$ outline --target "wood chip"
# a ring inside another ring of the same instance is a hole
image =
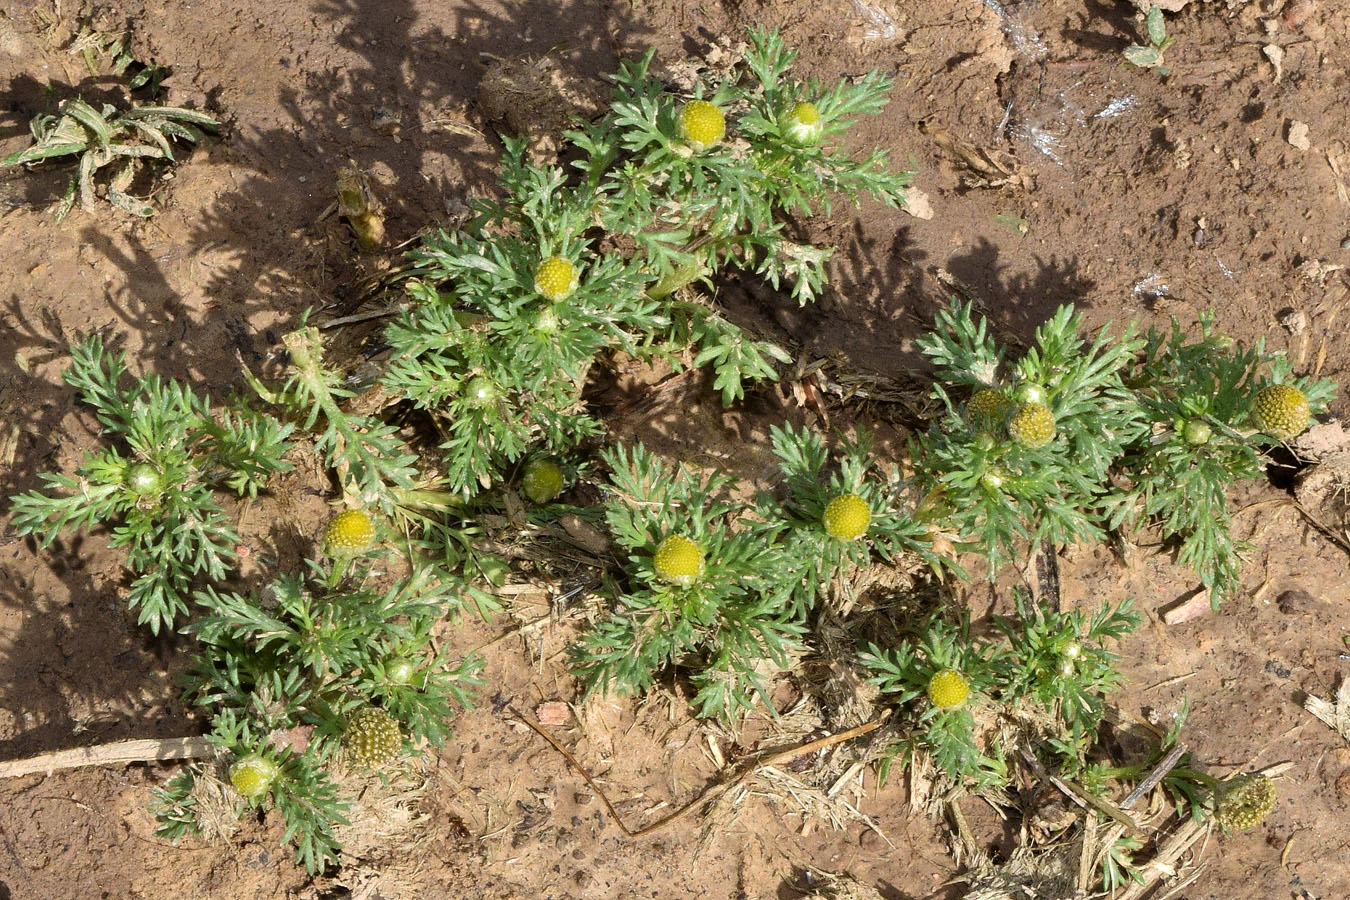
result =
[[[1350,676],[1342,679],[1334,702],[1310,695],[1303,701],[1306,710],[1350,742]]]
[[[1162,621],[1168,625],[1178,625],[1201,617],[1210,613],[1210,590],[1202,588],[1188,597],[1162,610]]]
[[[603,555],[609,552],[609,541],[606,536],[575,513],[568,513],[559,518],[559,522],[569,537],[581,548],[597,555]]]
[[[566,702],[558,701],[547,701],[538,705],[535,710],[535,717],[540,724],[551,726],[560,726],[568,724],[571,719],[571,708]]]

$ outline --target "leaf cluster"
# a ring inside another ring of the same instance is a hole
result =
[[[222,488],[240,496],[255,496],[271,474],[291,467],[283,458],[293,429],[240,403],[219,411],[180,382],[166,381],[153,374],[129,381],[124,352],[109,352],[96,334],[72,348],[72,362],[63,377],[95,412],[110,445],[87,454],[74,474],[42,473],[46,488],[12,498],[13,523],[19,535],[35,534],[46,548],[65,530],[111,527],[111,546],[125,548],[127,565],[135,576],[129,591],[129,605],[154,633],[174,625],[188,610],[187,600],[196,577],[223,580],[234,563],[239,536],[215,497]]]
[[[433,414],[445,434],[446,472],[452,490],[470,492],[497,482],[535,443],[561,453],[600,429],[579,403],[581,388],[592,361],[601,353],[663,354],[675,364],[711,365],[725,402],[742,397],[746,381],[776,377],[775,364],[788,361],[786,352],[769,342],[754,340],[682,288],[728,269],[750,269],[774,286],[786,283],[800,303],[814,299],[823,287],[829,250],[796,243],[784,237],[785,218],[829,209],[830,195],[873,195],[892,205],[901,203],[911,173],[889,174],[880,150],[859,161],[828,141],[804,145],[787,139],[784,118],[795,102],[813,97],[822,119],[822,139],[840,137],[854,116],[879,112],[890,81],[876,74],[834,86],[797,82],[786,74],[794,56],[775,33],[754,31],[744,68],[694,90],[732,116],[730,138],[697,153],[681,134],[677,119],[684,98],[672,95],[652,72],[654,52],[621,65],[610,110],[569,133],[569,166],[538,164],[527,157],[525,141],[506,138],[498,199],[475,200],[470,221],[460,231],[432,233],[412,253],[411,307],[388,328],[385,337],[396,353],[383,380],[387,391]],[[553,256],[567,261],[579,277],[575,291],[553,300],[535,288],[540,264]]]
[[[867,647],[860,657],[861,664],[872,673],[870,680],[909,714],[910,746],[925,748],[948,778],[984,786],[1006,783],[1007,761],[988,716],[995,709],[1008,716],[1027,703],[1037,711],[1037,719],[1055,723],[1050,734],[1036,735],[1056,750],[1061,768],[1077,772],[1083,768],[1085,756],[1104,714],[1104,696],[1118,684],[1117,657],[1106,645],[1121,639],[1138,627],[1139,619],[1128,600],[1117,606],[1104,606],[1090,616],[1080,611],[1060,613],[1019,595],[1013,617],[994,617],[994,625],[1005,639],[998,643],[971,635],[968,613],[955,623],[936,614],[909,640],[894,648]],[[969,685],[971,697],[955,708],[941,709],[926,696],[932,677],[947,668],[958,671]],[[977,715],[985,723],[977,728]]]
[[[1285,355],[1267,351],[1262,341],[1247,349],[1214,332],[1211,317],[1202,317],[1199,337],[1192,340],[1174,319],[1169,330],[1154,329],[1141,339],[1129,331],[1114,338],[1105,327],[1088,339],[1079,336],[1081,317],[1066,305],[1037,330],[1032,347],[1013,363],[969,304],[958,304],[938,314],[936,329],[918,342],[938,370],[934,393],[947,410],[911,447],[917,476],[941,510],[942,521],[988,559],[990,574],[1022,544],[1100,542],[1108,531],[1157,524],[1165,540],[1177,539],[1177,561],[1194,569],[1216,603],[1238,585],[1241,546],[1233,540],[1225,491],[1239,480],[1260,477],[1267,461],[1262,452],[1274,439],[1255,430],[1250,421],[1252,398],[1265,386],[1288,383],[1303,391],[1313,415],[1323,412],[1336,387],[1329,380],[1295,377]],[[1042,447],[1019,446],[1007,427],[1023,402],[1044,401],[1055,418],[1054,438]],[[991,423],[987,404],[978,411],[969,398],[996,391],[1000,412]]]
[[[1006,349],[994,340],[983,317],[975,317],[971,305],[958,303],[938,313],[936,330],[919,339],[919,345],[936,367],[934,394],[947,411],[911,447],[919,483],[934,496],[943,521],[988,559],[990,572],[1014,554],[1019,543],[1098,541],[1104,536],[1101,508],[1102,486],[1115,459],[1144,424],[1119,376],[1143,343],[1128,332],[1116,338],[1103,328],[1089,341],[1080,336],[1081,317],[1067,305],[1036,330],[1032,347],[1018,360],[1009,363]],[[1039,448],[1020,445],[1008,432],[1007,421],[1027,402],[1043,402],[1055,418],[1055,438]],[[1004,411],[996,422],[977,421],[965,408],[962,400],[981,390],[997,391]]]
[[[1154,69],[1165,78],[1172,70],[1164,64],[1164,53],[1177,39],[1173,36],[1168,36],[1162,7],[1156,6],[1149,6],[1145,15],[1145,29],[1148,45],[1130,44],[1122,53],[1127,62],[1141,68]]]
[[[62,101],[56,114],[39,114],[29,122],[34,145],[0,159],[0,168],[69,156],[78,157],[78,169],[55,213],[58,221],[66,217],[77,198],[85,211],[93,212],[97,195],[95,179],[105,167],[114,170],[102,183],[107,199],[115,208],[142,218],[155,214],[152,204],[129,193],[139,163],[151,161],[175,162],[174,145],[189,147],[204,141],[204,132],[217,130],[219,122],[210,115],[189,108],[142,105],[119,111],[109,103],[96,108],[78,97]]]
[[[985,785],[1000,783],[1007,776],[999,748],[982,749],[979,745],[972,698],[953,708],[940,708],[926,697],[928,686],[935,675],[944,670],[957,670],[968,685],[973,698],[991,695],[997,686],[1002,653],[988,643],[971,639],[968,613],[954,623],[939,616],[931,617],[916,638],[897,647],[884,649],[870,644],[860,657],[860,664],[872,674],[869,680],[889,696],[897,708],[910,707],[910,747],[927,750],[940,770],[950,778]]]
[[[1107,492],[1104,501],[1110,527],[1131,530],[1146,522],[1156,524],[1165,540],[1178,540],[1177,561],[1195,570],[1216,603],[1239,586],[1241,544],[1233,540],[1226,490],[1237,481],[1262,477],[1267,462],[1262,450],[1273,441],[1253,428],[1249,420],[1251,398],[1267,385],[1290,383],[1305,394],[1313,414],[1323,413],[1336,388],[1329,380],[1294,377],[1287,357],[1266,351],[1262,340],[1248,348],[1236,347],[1231,340],[1214,332],[1212,316],[1201,317],[1199,337],[1189,337],[1174,318],[1169,330],[1150,330],[1140,357],[1128,368],[1125,379],[1146,426],[1127,441],[1117,465],[1122,476]]]
[[[286,840],[296,843],[298,859],[312,872],[335,860],[339,848],[332,831],[344,806],[330,775],[349,715],[371,704],[380,705],[399,722],[407,752],[425,743],[443,747],[454,712],[469,705],[480,661],[473,657],[456,661],[432,647],[431,628],[454,605],[447,584],[428,571],[416,571],[379,592],[370,585],[372,574],[367,560],[350,576],[312,562],[307,577],[283,575],[257,595],[205,589],[195,596],[203,614],[183,630],[197,638],[200,647],[184,685],[193,704],[212,713],[211,740],[237,758],[258,753],[280,766],[279,778],[252,805],[275,808],[286,823]],[[168,836],[178,835],[192,816],[185,800],[162,811],[162,827]],[[173,795],[183,795],[184,785],[170,786]],[[298,745],[291,736],[306,735]]]
[[[602,461],[611,469],[613,486],[605,517],[616,542],[629,554],[626,582],[610,616],[594,624],[572,648],[573,666],[589,692],[639,693],[649,688],[658,674],[673,663],[689,669],[696,692],[692,702],[699,716],[729,720],[767,699],[764,666],[785,667],[805,628],[792,612],[786,589],[791,568],[781,549],[751,528],[737,528],[738,509],[720,496],[733,480],[723,473],[697,474],[682,466],[674,469],[639,445],[630,450],[620,446],[602,454]],[[657,571],[654,557],[661,542],[674,534],[696,543],[702,554],[702,569],[688,586],[669,582]]]
[[[697,689],[693,702],[699,716],[729,719],[752,708],[756,699],[768,706],[764,677],[767,667],[784,667],[822,599],[843,589],[849,573],[879,560],[894,563],[905,557],[921,559],[940,571],[949,564],[932,550],[931,527],[906,513],[907,498],[895,473],[886,477],[866,438],[844,441],[834,461],[818,435],[805,429],[773,428],[771,441],[783,467],[780,489],[742,507],[725,499],[735,479],[721,472],[699,474],[683,466],[672,468],[642,447],[613,449],[602,454],[614,484],[606,506],[606,521],[616,542],[629,553],[624,582],[612,615],[585,633],[574,649],[574,666],[590,690],[643,691],[671,664],[692,670],[690,678]],[[703,570],[691,585],[679,585],[663,578],[654,561],[658,547],[673,534],[697,543],[703,554]],[[852,541],[830,536],[822,519],[828,503],[843,494],[858,494],[872,513],[866,532]]]
[[[872,451],[870,436],[864,433],[840,441],[837,458],[832,460],[820,435],[810,429],[774,426],[769,430],[773,449],[780,462],[781,480],[777,492],[762,495],[757,502],[758,529],[766,539],[782,543],[785,555],[796,567],[791,583],[791,604],[794,614],[805,617],[823,596],[842,587],[844,573],[870,566],[876,560],[895,562],[906,556],[920,559],[938,573],[956,569],[954,563],[933,551],[934,527],[923,518],[909,486],[894,468],[886,472]],[[863,497],[872,516],[865,535],[849,542],[833,537],[824,529],[824,512],[831,501],[847,493]]]

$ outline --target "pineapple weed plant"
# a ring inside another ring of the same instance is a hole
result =
[[[188,699],[208,716],[236,810],[274,810],[311,872],[335,861],[345,801],[333,776],[344,768],[386,769],[425,745],[443,745],[455,709],[468,704],[479,664],[433,647],[435,623],[467,610],[486,617],[500,608],[482,582],[501,566],[475,552],[476,517],[515,482],[539,522],[569,509],[555,503],[583,462],[582,443],[602,430],[580,399],[589,366],[610,351],[710,368],[726,403],[743,396],[745,381],[774,377],[783,350],[743,334],[690,289],[729,269],[749,270],[807,303],[821,291],[829,251],[786,238],[784,218],[828,209],[831,195],[901,204],[911,173],[887,173],[880,151],[858,160],[833,145],[854,116],[880,110],[889,81],[875,74],[831,87],[787,77],[793,56],[772,32],[754,32],[743,70],[675,98],[650,73],[653,54],[622,66],[610,112],[571,131],[571,170],[528,163],[523,142],[506,140],[499,199],[477,201],[463,230],[430,234],[412,254],[411,306],[384,331],[394,355],[374,390],[352,388],[325,359],[318,330],[303,323],[285,339],[291,378],[275,390],[247,375],[253,395],[218,406],[154,374],[130,380],[125,360],[93,336],[75,347],[66,379],[95,411],[109,444],[12,502],[14,528],[48,546],[65,530],[105,527],[127,555],[130,606],[153,632],[177,628],[198,643],[185,683]],[[600,452],[610,479],[603,517],[624,558],[609,611],[579,636],[570,658],[586,692],[641,693],[673,669],[688,676],[697,714],[730,722],[767,701],[768,683],[806,644],[822,607],[843,615],[853,605],[851,576],[878,562],[920,562],[942,579],[964,578],[953,549],[983,553],[991,574],[1029,544],[1101,541],[1108,530],[1157,525],[1218,599],[1237,587],[1240,548],[1231,539],[1224,487],[1262,471],[1262,448],[1300,433],[1331,396],[1332,384],[1294,377],[1281,355],[1234,347],[1203,324],[1198,342],[1181,332],[1081,336],[1079,318],[1066,307],[1038,330],[1032,350],[1012,361],[967,306],[953,305],[921,345],[936,365],[941,417],[911,443],[911,474],[885,467],[863,440],[843,441],[833,455],[811,430],[772,429],[781,480],[747,504],[729,501],[734,478],[670,465],[639,446]],[[1081,776],[1116,670],[1108,646],[1138,623],[1128,604],[1091,613],[1057,611],[1021,598],[995,644],[941,614],[903,633],[894,647],[865,646],[858,658],[903,723],[891,760],[926,752],[953,782],[987,787],[1008,782],[1007,722],[1038,737],[1037,750],[1060,771]],[[252,592],[231,581],[240,542],[220,497],[253,498],[302,443],[323,461],[341,496],[313,560]],[[188,767],[156,794],[163,833],[175,839],[199,826],[208,766]],[[1243,810],[1259,807],[1264,787],[1246,788]],[[1204,788],[1212,811],[1226,795],[1217,782]]]

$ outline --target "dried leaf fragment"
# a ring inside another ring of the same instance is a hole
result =
[[[921,132],[933,138],[940,148],[952,157],[957,164],[968,170],[961,180],[966,187],[1031,187],[1031,176],[1021,164],[1010,154],[995,148],[982,147],[957,135],[952,131],[930,119],[924,119],[918,125]]]
[[[1334,730],[1348,742],[1350,742],[1350,677],[1343,678],[1333,702],[1309,694],[1304,702],[1304,708],[1310,713]]]

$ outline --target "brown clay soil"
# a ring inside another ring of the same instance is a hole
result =
[[[228,126],[154,188],[159,216],[136,222],[104,205],[55,224],[50,213],[70,170],[51,165],[0,174],[0,435],[3,494],[34,488],[38,471],[69,468],[97,438],[96,423],[59,378],[71,339],[94,330],[119,335],[139,370],[153,369],[219,396],[242,384],[239,367],[276,367],[280,336],[306,307],[349,313],[382,263],[358,257],[330,207],[334,172],[350,160],[372,174],[393,243],[452,216],[468,195],[489,190],[499,145],[475,98],[485,55],[550,54],[568,78],[604,93],[599,76],[652,44],[670,61],[740,38],[746,25],[776,25],[801,52],[801,69],[826,81],[876,68],[896,78],[892,105],[848,135],[857,148],[878,145],[915,162],[934,213],[928,220],[868,204],[807,225],[815,240],[839,246],[825,300],[802,311],[728,285],[727,307],[800,357],[882,386],[923,382],[913,341],[952,293],[976,298],[1004,336],[1022,339],[1060,303],[1079,303],[1091,324],[1136,318],[1145,326],[1214,310],[1221,331],[1288,350],[1299,366],[1350,383],[1346,269],[1350,256],[1350,16],[1342,0],[1196,2],[1168,17],[1170,78],[1124,65],[1120,52],[1141,30],[1132,5],[1112,0],[868,2],[891,18],[892,34],[852,0],[123,0],[93,7],[70,0],[0,0],[0,156],[26,146],[28,120],[62,96],[121,97],[118,78],[91,74],[65,47],[82,20],[131,37],[135,56],[172,67],[166,102],[208,108]],[[945,824],[909,808],[905,778],[846,792],[859,812],[836,827],[758,779],[713,820],[690,815],[645,838],[629,839],[559,754],[508,714],[560,711],[551,730],[601,782],[629,823],[644,824],[695,795],[769,727],[755,720],[740,741],[690,719],[679,697],[542,707],[577,697],[560,655],[573,631],[547,619],[546,596],[522,594],[513,618],[448,631],[457,648],[485,648],[487,686],[446,751],[427,758],[387,837],[351,847],[344,870],[314,882],[293,864],[274,821],[248,821],[226,842],[168,845],[154,836],[146,796],[177,769],[156,763],[27,776],[0,783],[0,899],[80,898],[791,898],[806,894],[809,869],[848,874],[889,900],[964,897]],[[1148,620],[1122,648],[1128,685],[1114,700],[1125,718],[1165,720],[1187,696],[1193,704],[1186,740],[1199,758],[1225,771],[1287,762],[1276,810],[1253,832],[1209,840],[1187,900],[1350,897],[1350,747],[1299,707],[1303,692],[1327,696],[1346,672],[1347,555],[1290,508],[1265,504],[1237,516],[1237,531],[1254,542],[1243,594],[1214,614],[1166,626],[1157,611],[1195,588],[1193,579],[1144,546],[1124,566],[1104,550],[1068,550],[1060,561],[1066,607],[1135,596]],[[118,555],[100,533],[43,549],[7,533],[0,565],[0,761],[126,738],[199,733],[173,686],[187,642],[147,636],[125,612]],[[728,412],[693,379],[617,404],[613,428],[674,455],[754,474],[763,470],[767,424],[808,414],[775,386]],[[241,529],[284,559],[302,553],[324,517],[326,484],[298,477],[272,498],[240,511]],[[1002,153],[985,187],[968,187],[944,136]],[[984,847],[1007,852],[1018,832],[968,797],[967,814]],[[826,396],[832,426],[889,417],[903,434],[903,411]],[[1238,508],[1288,495],[1278,478],[1234,495]],[[977,617],[1007,607],[1006,595],[980,587],[967,597]],[[1263,47],[1282,49],[1278,71]]]

